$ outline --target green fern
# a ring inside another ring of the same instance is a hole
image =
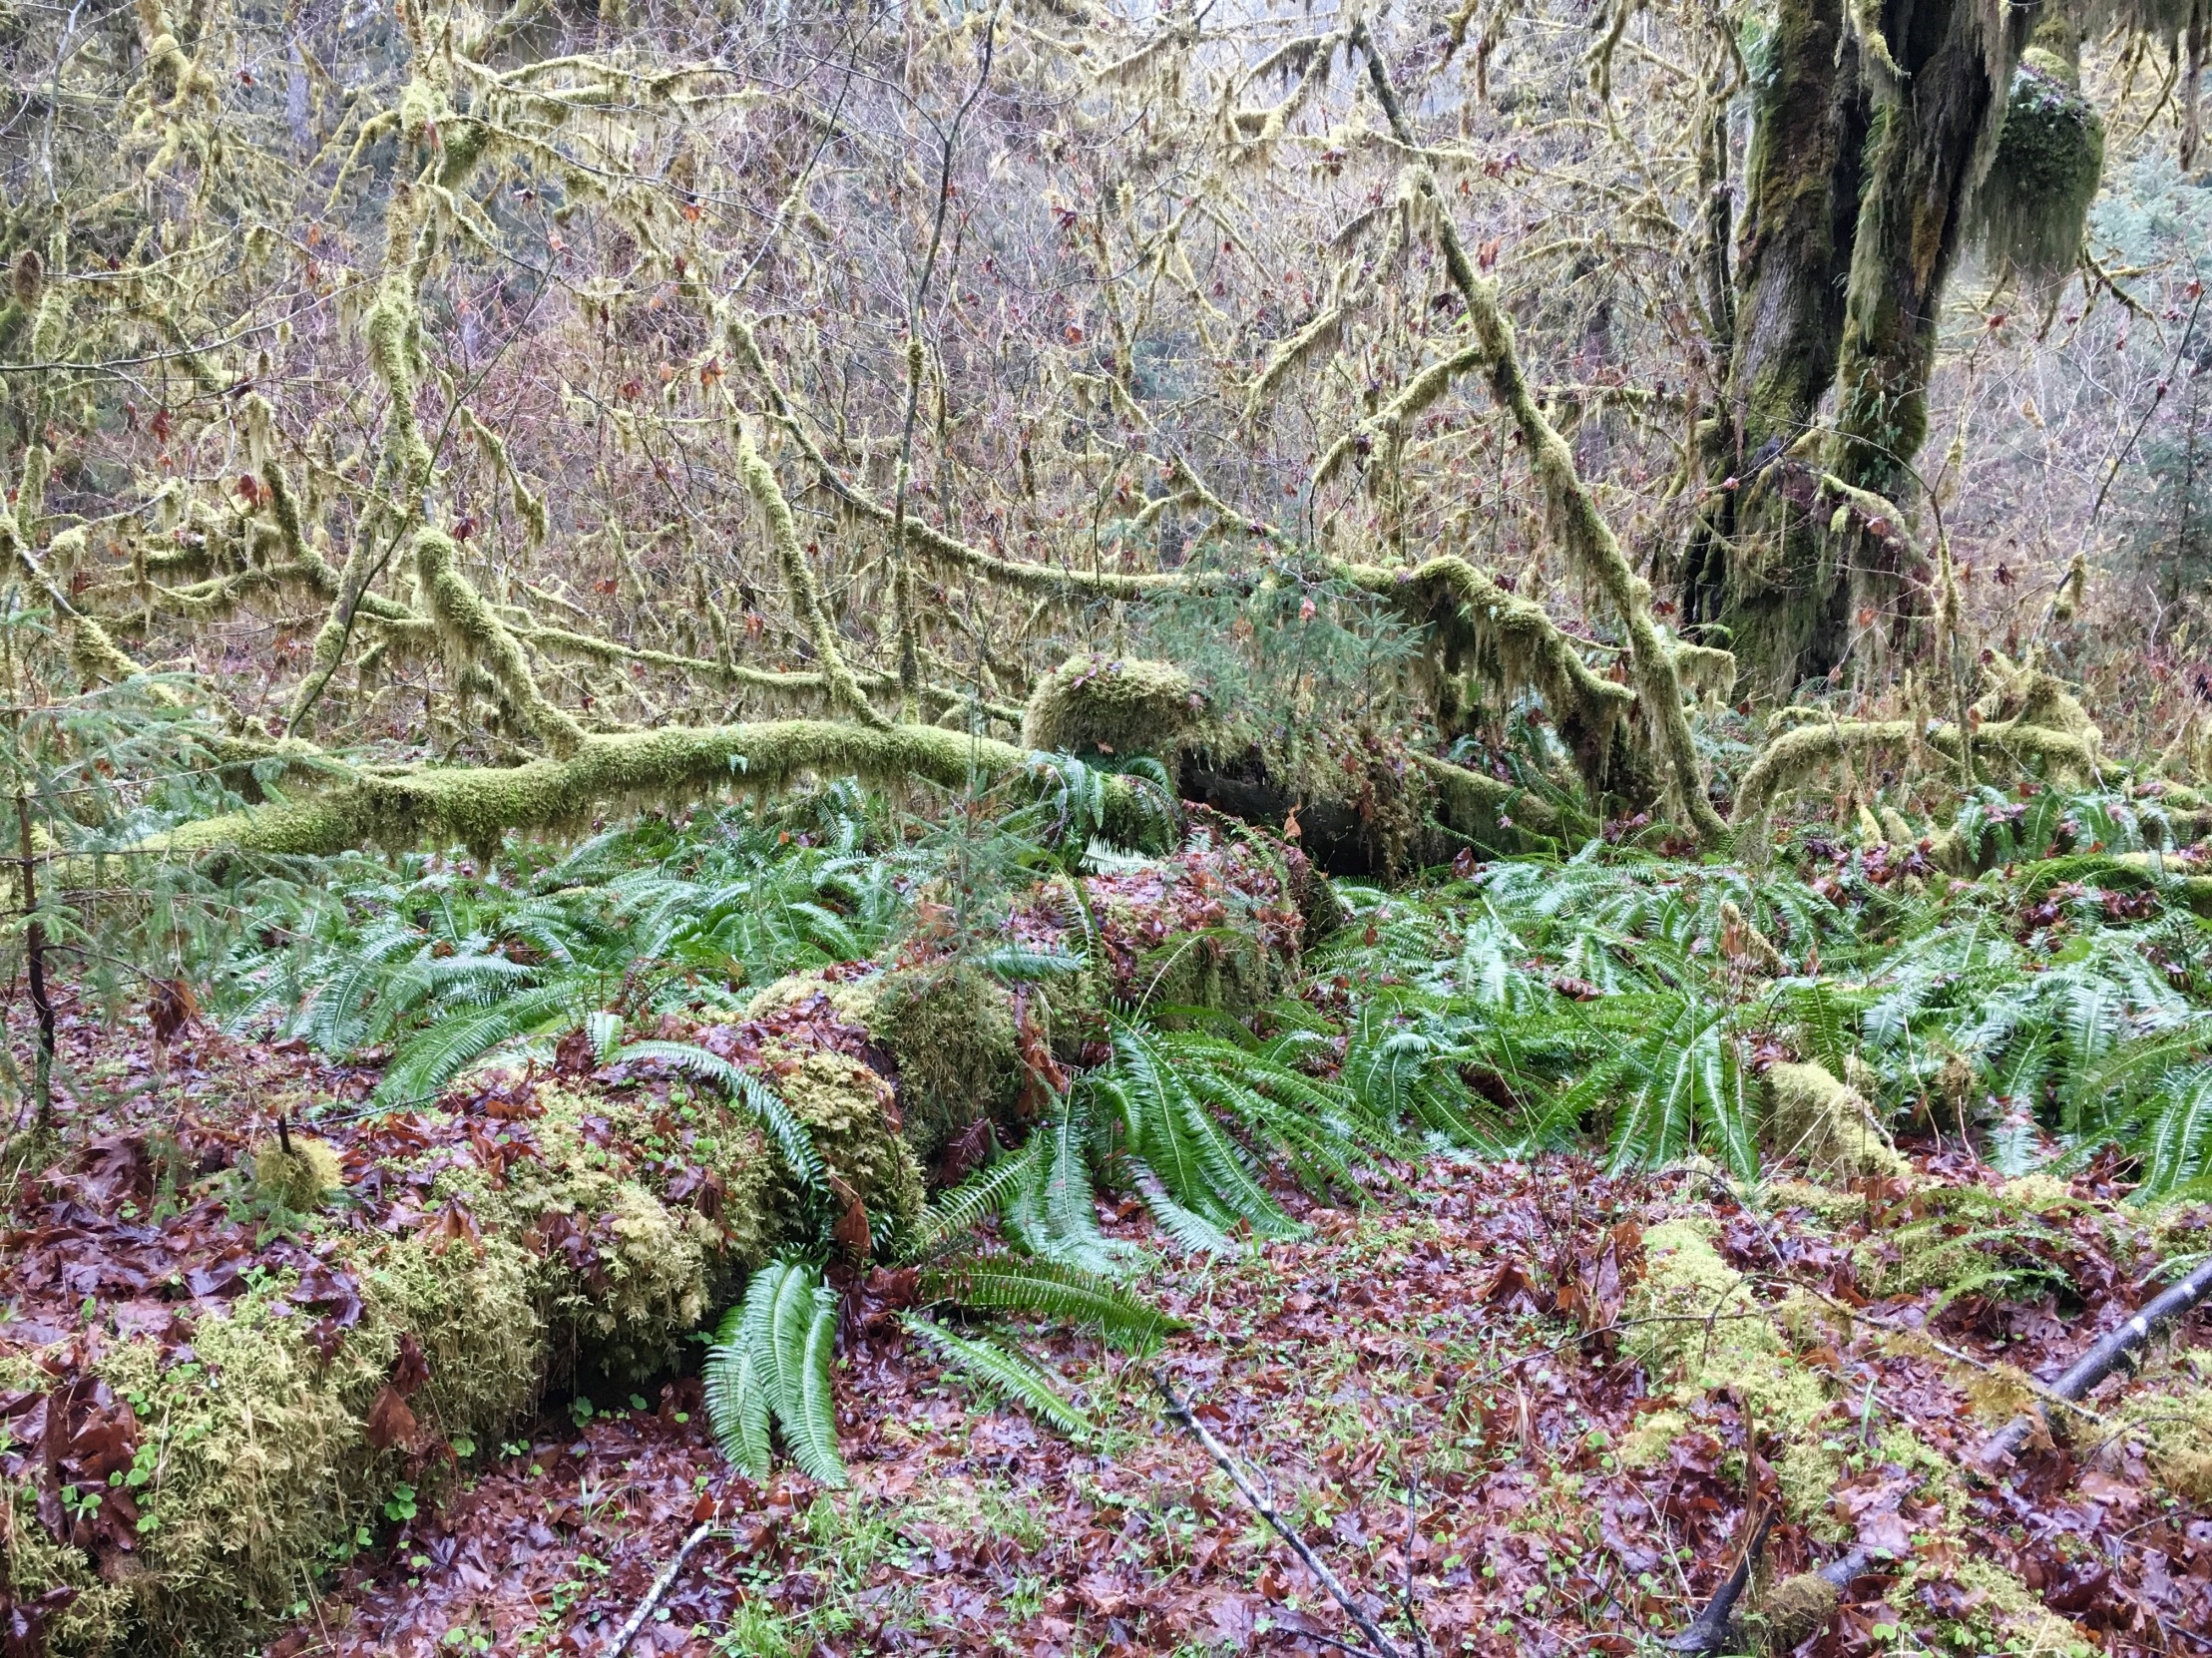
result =
[[[998,1254],[971,1256],[924,1270],[917,1289],[925,1304],[952,1304],[980,1311],[1021,1313],[1086,1325],[1144,1349],[1167,1333],[1182,1328],[1179,1322],[1122,1292],[1105,1278],[1069,1266]]]
[[[837,1299],[812,1263],[780,1260],[763,1267],[749,1281],[742,1303],[724,1315],[705,1363],[704,1388],[709,1427],[728,1457],[753,1478],[765,1480],[769,1470],[768,1423],[779,1429],[793,1460],[818,1484],[840,1488],[849,1481],[837,1449],[830,1367],[835,1338]]]
[[[988,1336],[971,1338],[954,1333],[920,1315],[911,1313],[903,1316],[904,1329],[935,1351],[940,1359],[992,1392],[1017,1400],[1035,1416],[1073,1440],[1084,1442],[1095,1439],[1098,1431],[1095,1421],[1068,1395],[1060,1381],[1027,1355]]]

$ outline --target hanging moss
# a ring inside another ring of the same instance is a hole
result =
[[[1189,675],[1172,663],[1135,658],[1113,659],[1093,653],[1071,657],[1040,682],[1025,714],[1022,740],[1033,749],[1051,752],[1172,756],[1196,731],[1204,700]]]
[[[1976,229],[1983,245],[1993,256],[2008,258],[2021,273],[2046,280],[2070,272],[2078,255],[2087,214],[2100,183],[2106,132],[2099,112],[2080,90],[2078,72],[2056,53],[2033,45],[2025,51],[2013,78],[1995,155],[1976,199]]]
[[[436,625],[456,670],[468,664],[479,664],[492,675],[508,704],[557,755],[571,755],[585,738],[584,730],[572,716],[543,697],[521,646],[459,569],[459,546],[444,532],[424,530],[416,536],[414,547],[416,574],[424,606]]]

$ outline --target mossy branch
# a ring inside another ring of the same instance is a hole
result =
[[[493,612],[458,567],[458,545],[443,531],[425,529],[417,534],[414,545],[415,570],[423,603],[447,647],[457,674],[464,664],[479,664],[491,675],[516,713],[559,756],[569,755],[584,740],[585,730],[571,715],[548,700],[541,691],[519,641]]]
[[[1706,797],[1674,660],[1652,621],[1649,585],[1635,574],[1576,471],[1570,449],[1544,415],[1531,392],[1494,280],[1477,275],[1431,173],[1417,167],[1417,186],[1434,206],[1436,230],[1450,275],[1466,303],[1475,335],[1486,355],[1491,391],[1520,428],[1554,527],[1572,556],[1609,599],[1629,638],[1631,671],[1669,762],[1671,788],[1700,839],[1713,844],[1727,841],[1727,827]],[[1352,41],[1365,57],[1370,82],[1398,143],[1418,154],[1417,141],[1387,64],[1364,23],[1353,26]]]
[[[740,426],[738,433],[738,464],[747,488],[763,514],[771,547],[790,592],[792,604],[806,629],[834,699],[867,724],[882,726],[889,722],[866,698],[846,661],[799,539],[794,515],[769,465]]]
[[[675,806],[731,790],[761,794],[781,789],[802,774],[855,775],[876,782],[919,780],[954,789],[1021,771],[1032,762],[1026,748],[930,726],[791,720],[585,736],[568,758],[538,760],[518,767],[429,769],[392,775],[353,774],[351,781],[304,798],[187,824],[136,849],[139,853],[181,854],[220,851],[325,856],[367,846],[397,848],[424,844],[496,847],[506,832],[555,833],[586,827],[595,816],[623,806]],[[1146,839],[1151,810],[1135,785],[1109,776],[1105,781],[1107,832],[1134,845]]]

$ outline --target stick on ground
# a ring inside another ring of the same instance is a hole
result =
[[[1370,1643],[1374,1658],[1405,1658],[1402,1651],[1365,1612],[1341,1582],[1261,1492],[1241,1464],[1196,1418],[1187,1403],[1175,1393],[1161,1372],[1153,1371],[1151,1381],[1164,1400],[1168,1418],[1191,1434],[1230,1480],[1241,1498],[1289,1546]]]
[[[658,1606],[673,1585],[688,1557],[703,1543],[713,1537],[728,1534],[710,1523],[697,1524],[684,1538],[675,1554],[657,1577],[637,1607],[617,1632],[604,1654],[604,1658],[623,1658]]]

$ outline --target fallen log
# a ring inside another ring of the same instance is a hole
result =
[[[2190,1313],[2212,1294],[2212,1257],[2097,1342],[2045,1391],[2062,1403],[2076,1403],[2130,1359],[2160,1328]],[[1761,1598],[1766,1642],[1771,1650],[1786,1651],[1821,1630],[1833,1614],[1845,1589],[1875,1563],[1872,1552],[1856,1546],[1825,1566],[1784,1580]],[[1743,1630],[1733,1611],[1749,1580],[1764,1533],[1763,1526],[1736,1568],[1690,1624],[1665,1644],[1669,1651],[1707,1655],[1740,1649]],[[2024,1447],[2047,1421],[2039,1409],[2013,1419],[1971,1453],[1970,1460],[1987,1472],[1998,1467]]]

